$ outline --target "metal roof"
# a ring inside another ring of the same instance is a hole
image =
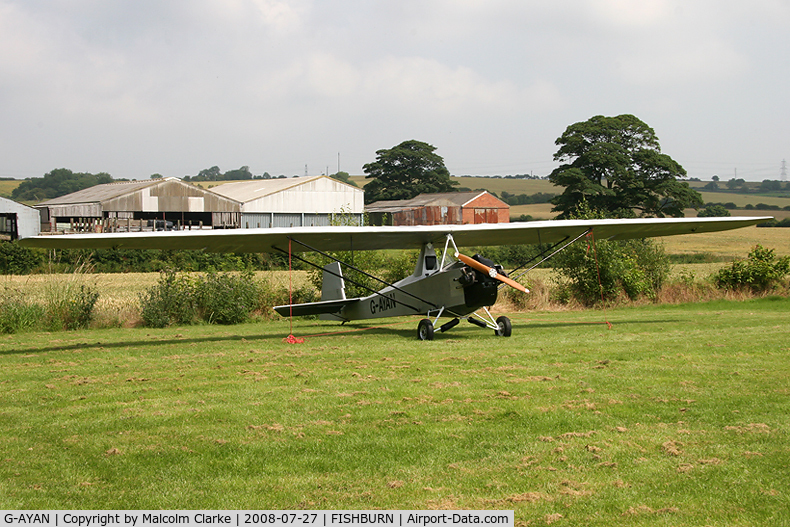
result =
[[[352,189],[362,191],[362,189],[347,184],[324,175],[315,176],[271,179],[265,180],[254,180],[224,183],[213,187],[210,190],[215,193],[242,203],[244,203],[258,199],[262,197],[284,191],[307,183],[325,178],[336,184],[346,186]]]
[[[410,208],[416,208],[428,206],[458,206],[462,207],[482,195],[487,194],[487,191],[474,191],[470,192],[459,192],[441,193],[421,194],[412,199],[404,200],[388,200],[374,202],[366,206],[366,210],[373,212],[387,212],[395,210],[402,210]]]
[[[181,182],[178,178],[171,177],[162,179],[140,181],[118,182],[97,185],[72,193],[45,201],[37,204],[35,207],[55,205],[67,205],[81,203],[98,203],[140,190],[141,189],[158,185],[165,181],[169,181],[173,180]]]
[[[14,211],[25,210],[30,210],[34,211],[38,213],[34,208],[22,203],[16,201],[12,199],[0,196],[0,212]]]

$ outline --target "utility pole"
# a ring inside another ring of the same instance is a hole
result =
[[[782,160],[781,169],[781,181],[786,183],[787,179],[787,163],[785,159]]]

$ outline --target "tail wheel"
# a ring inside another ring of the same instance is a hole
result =
[[[499,316],[496,320],[498,327],[498,329],[494,331],[496,336],[510,337],[512,333],[512,326],[511,322],[509,318],[504,316]]]
[[[432,323],[429,319],[422,319],[418,325],[418,329],[417,333],[418,339],[424,341],[429,340],[433,340],[434,336],[434,327]]]

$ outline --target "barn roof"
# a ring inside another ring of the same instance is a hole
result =
[[[140,190],[141,189],[158,185],[165,181],[169,181],[173,180],[181,182],[178,178],[170,177],[162,179],[139,181],[127,181],[110,183],[97,185],[75,192],[39,203],[35,206],[66,205],[81,203],[98,203]]]
[[[323,179],[327,179],[338,185],[346,186],[352,189],[361,191],[361,189],[334,179],[324,175],[315,176],[286,178],[282,178],[263,180],[254,180],[225,183],[211,188],[210,190],[216,193],[239,202],[244,203],[258,199],[262,197],[280,192],[314,181]]]
[[[451,206],[462,207],[474,200],[487,193],[487,191],[473,191],[469,192],[459,192],[441,193],[421,194],[412,199],[404,200],[388,200],[373,202],[365,207],[370,212],[385,212],[430,206]]]
[[[30,210],[35,211],[34,208],[22,203],[16,201],[12,199],[7,198],[0,196],[0,213],[5,212],[17,211],[24,210]]]

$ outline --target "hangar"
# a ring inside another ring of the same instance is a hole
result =
[[[41,224],[49,227],[49,231],[93,231],[144,230],[154,228],[236,228],[240,226],[241,204],[225,197],[171,177],[153,180],[109,183],[95,186],[39,203],[34,207],[41,212]]]
[[[472,192],[460,192],[421,194],[414,198],[407,200],[380,201],[369,204],[366,209],[369,215],[371,224],[400,226],[409,225],[466,224],[493,223],[509,223],[510,206],[486,191],[474,191]]]
[[[41,223],[39,213],[36,209],[10,199],[0,197],[0,236],[11,240],[15,240],[20,238],[39,235]]]
[[[255,228],[309,226],[329,226],[338,215],[343,215],[343,221],[361,224],[364,212],[364,190],[336,180],[324,175],[316,176],[243,181],[226,183],[211,188],[212,191],[229,199],[241,203],[241,228]]]

